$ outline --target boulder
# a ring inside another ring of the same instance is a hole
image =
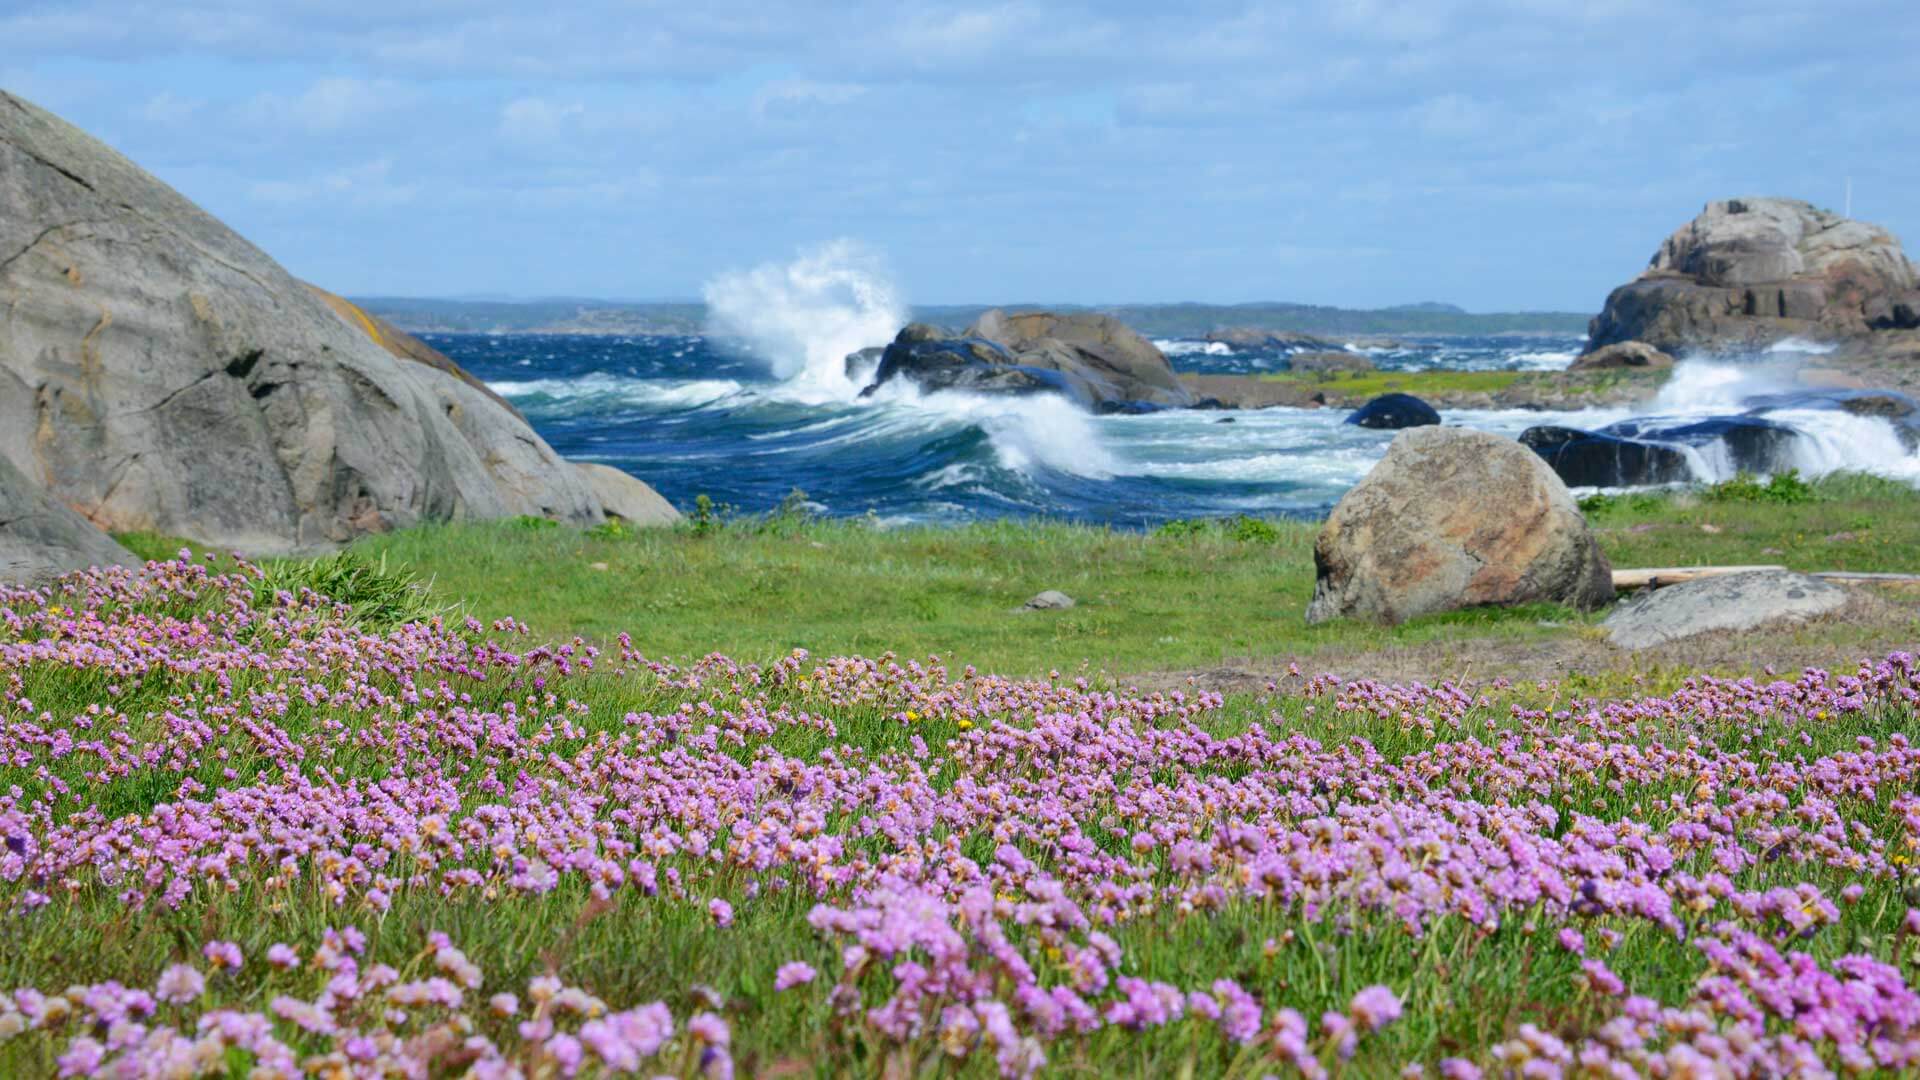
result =
[[[1577,371],[1608,370],[1626,368],[1652,370],[1670,369],[1675,362],[1673,357],[1643,342],[1629,341],[1607,345],[1581,355],[1573,361],[1568,370]]]
[[[673,525],[683,519],[676,508],[649,485],[623,470],[608,465],[591,462],[572,462],[573,466],[585,479],[607,518],[640,527]]]
[[[1678,585],[1644,592],[1612,612],[1602,624],[1612,645],[1627,649],[1643,649],[1696,634],[1738,632],[1788,622],[1804,621],[1834,612],[1845,605],[1848,595],[1843,588],[1810,576],[1787,571],[1761,570],[1700,578]]]
[[[1092,412],[1127,412],[1196,405],[1197,399],[1181,381],[1158,348],[1109,316],[1087,313],[1062,314],[1031,312],[1009,315],[997,310],[987,312],[957,338],[926,324],[909,324],[884,351],[871,383],[861,392],[866,396],[894,378],[906,378],[924,390],[962,390],[981,393],[1059,393]]]
[[[1400,429],[1441,424],[1440,415],[1432,406],[1417,397],[1402,393],[1389,393],[1372,399],[1345,418],[1345,423],[1373,429]]]
[[[37,587],[68,573],[98,566],[139,566],[137,558],[72,510],[58,502],[5,458],[0,456],[0,585]]]
[[[1589,609],[1610,601],[1613,595],[1610,566],[1565,485],[1536,454],[1512,440],[1485,432],[1428,426],[1400,433],[1381,462],[1336,505],[1315,544],[1316,588],[1307,616],[1310,623],[1348,616],[1394,624],[1419,615],[1477,606],[1556,602]]]
[[[1753,415],[1682,421],[1654,417],[1623,421],[1601,428],[1603,434],[1667,445],[1691,447],[1700,451],[1710,460],[1717,459],[1735,470],[1756,473],[1775,473],[1794,467],[1794,453],[1802,436],[1797,430],[1783,423]]]
[[[1318,336],[1300,332],[1247,327],[1231,327],[1212,330],[1205,335],[1206,341],[1223,343],[1236,348],[1285,348],[1314,351],[1330,351],[1339,349],[1340,343]]]
[[[1686,482],[1695,477],[1686,454],[1678,449],[1592,431],[1554,426],[1538,426],[1524,430],[1518,441],[1538,454],[1566,485],[1577,487],[1634,487]]]
[[[1363,354],[1343,351],[1319,351],[1293,354],[1285,360],[1285,370],[1300,373],[1321,374],[1374,372],[1377,368],[1371,358]]]
[[[416,352],[301,284],[260,250],[110,148],[27,102],[0,92],[0,295],[7,297],[7,332],[0,336],[0,455],[101,529],[159,531],[256,554],[315,548],[422,521],[536,515],[581,522],[599,521],[601,510],[585,480],[513,411],[456,366]]]
[[[1075,601],[1069,596],[1056,590],[1046,590],[1031,598],[1024,604],[1024,608],[1030,610],[1065,610],[1075,607]]]
[[[1589,328],[1589,351],[1634,340],[1672,354],[1697,348],[1716,351],[1764,346],[1786,338],[1843,339],[1920,326],[1920,275],[1888,231],[1788,198],[1746,198],[1710,203],[1700,215],[1667,238],[1640,277],[1615,290]]]
[[[1792,467],[1800,433],[1787,425],[1754,415],[1682,421],[1655,417],[1617,422],[1595,432],[1549,425],[1530,428],[1521,434],[1519,442],[1537,452],[1570,487],[1635,487],[1687,482],[1698,478],[1686,449],[1697,450],[1709,463],[1717,461],[1737,471],[1772,474]]]

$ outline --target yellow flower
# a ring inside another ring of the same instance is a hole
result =
[[[918,720],[919,718],[918,714],[912,710],[908,710],[904,714],[908,722],[913,722]]]
[[[974,725],[970,720],[963,718],[958,721],[958,728],[963,731],[971,729]]]

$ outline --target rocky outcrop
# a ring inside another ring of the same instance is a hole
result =
[[[1812,619],[1838,611],[1847,604],[1847,592],[1839,586],[1800,573],[1764,570],[1713,576],[1642,593],[1610,614],[1603,624],[1611,644],[1624,649],[1641,649],[1700,634],[1737,632]]]
[[[926,324],[911,324],[885,350],[866,395],[895,378],[903,378],[926,390],[964,390],[982,393],[1057,393],[1096,413],[1192,406],[1197,403],[1158,348],[1111,317],[1092,313],[1029,312],[1009,315],[997,310],[987,312],[957,338]]]
[[[1423,427],[1400,433],[1381,462],[1336,505],[1315,544],[1316,589],[1306,617],[1313,623],[1347,616],[1394,624],[1419,615],[1478,606],[1557,602],[1590,609],[1612,600],[1610,566],[1565,486],[1537,455],[1510,439],[1466,429]]]
[[[1703,349],[1713,351],[1760,347],[1794,336],[1836,340],[1920,327],[1920,275],[1888,231],[1791,199],[1749,198],[1710,203],[1697,218],[1668,237],[1641,276],[1614,291],[1590,327],[1589,350],[1635,340],[1669,353]]]
[[[1373,398],[1346,417],[1345,423],[1368,428],[1395,430],[1421,426],[1438,425],[1441,421],[1439,413],[1428,403],[1412,395],[1401,393],[1390,393]]]
[[[0,93],[0,433],[0,454],[62,502],[105,530],[157,530],[255,554],[312,548],[422,521],[532,514],[579,522],[597,521],[602,510],[585,480],[518,417],[456,367],[413,354],[337,311],[237,234],[105,145],[19,98]]]
[[[5,458],[0,456],[0,585],[39,586],[67,573],[98,566],[139,566],[138,559],[73,511],[53,499]]]
[[[1623,369],[1656,370],[1672,369],[1675,362],[1673,357],[1643,342],[1629,341],[1606,345],[1577,357],[1567,370],[1578,372]]]
[[[621,469],[612,466],[590,462],[573,462],[574,466],[583,475],[602,507],[607,518],[640,527],[673,525],[683,519],[676,508],[649,485]]]
[[[1518,442],[1536,452],[1569,487],[1630,487],[1683,483],[1695,478],[1687,455],[1678,448],[1624,438],[1604,433],[1556,426],[1537,426],[1522,432]]]
[[[1344,351],[1319,351],[1292,354],[1283,362],[1285,371],[1307,374],[1366,373],[1378,370],[1372,359],[1363,354]]]
[[[1756,414],[1683,420],[1656,417],[1623,421],[1592,431],[1553,426],[1528,428],[1518,441],[1538,453],[1567,485],[1578,487],[1631,487],[1681,483],[1700,479],[1691,463],[1690,449],[1739,471],[1770,474],[1792,468],[1802,435],[1794,427]]]
[[[350,325],[364,333],[375,343],[397,358],[413,361],[450,375],[481,392],[515,415],[520,416],[519,410],[482,381],[461,367],[448,356],[379,316],[371,314],[353,302],[310,283],[305,283],[307,288]]]

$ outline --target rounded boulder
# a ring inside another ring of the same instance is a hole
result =
[[[1315,544],[1316,588],[1306,616],[1313,623],[1348,617],[1393,624],[1420,615],[1472,607],[1555,602],[1589,610],[1612,600],[1611,567],[1565,485],[1540,457],[1514,440],[1487,433],[1455,428],[1421,427],[1399,434],[1381,462],[1336,505]]]

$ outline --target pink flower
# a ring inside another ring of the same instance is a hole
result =
[[[174,964],[165,969],[156,984],[154,994],[160,1000],[169,1004],[184,1005],[198,999],[205,991],[205,978],[198,970],[188,964]]]
[[[299,965],[299,954],[291,947],[283,943],[277,943],[269,947],[265,957],[270,965],[283,970],[289,970]]]
[[[229,969],[237,971],[242,967],[243,961],[242,952],[237,944],[230,942],[217,940],[208,942],[203,948],[203,956],[217,969]]]
[[[813,967],[803,962],[794,961],[784,964],[777,970],[774,982],[775,991],[783,991],[799,985],[810,983],[816,978],[817,972]]]
[[[1351,1000],[1348,1014],[1357,1027],[1366,1032],[1377,1031],[1400,1017],[1402,1013],[1402,1002],[1391,989],[1383,985],[1373,985],[1362,990]]]
[[[715,898],[708,902],[708,912],[712,920],[717,927],[726,928],[731,926],[734,918],[732,907],[726,900]]]

